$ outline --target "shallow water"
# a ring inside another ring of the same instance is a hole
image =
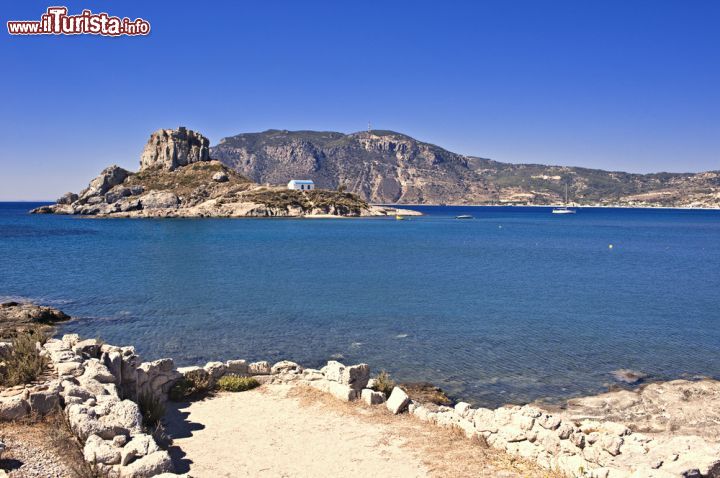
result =
[[[172,355],[180,366],[234,358],[278,360],[285,358],[313,367],[334,356],[349,363],[363,361],[404,381],[432,381],[457,396],[485,405],[564,397],[601,391],[612,381],[611,371],[622,368],[641,370],[655,380],[704,375],[720,378],[720,211],[582,209],[574,216],[553,216],[547,208],[421,207],[427,216],[401,221],[386,219],[93,219],[25,214],[35,203],[0,203],[0,295],[52,304],[81,319],[64,326],[62,331],[98,336],[111,343],[136,345],[145,360]],[[473,214],[474,220],[454,220],[457,214]]]

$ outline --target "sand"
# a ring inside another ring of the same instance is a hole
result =
[[[251,391],[238,393],[221,393],[213,397],[191,403],[168,405],[167,428],[174,441],[171,451],[178,472],[188,472],[194,477],[311,477],[324,476],[341,477],[374,476],[403,477],[447,476],[500,477],[545,477],[550,475],[526,463],[515,460],[503,453],[488,449],[479,442],[472,442],[454,431],[440,429],[422,422],[410,416],[393,416],[382,406],[370,407],[363,404],[342,402],[308,387],[272,384]]]

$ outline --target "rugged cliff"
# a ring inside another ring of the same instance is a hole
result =
[[[181,128],[177,130],[160,130],[152,134],[141,156],[140,169],[136,174],[115,165],[104,169],[81,193],[66,193],[56,204],[35,209],[32,213],[45,213],[124,217],[182,217],[307,216],[375,216],[395,214],[395,209],[368,205],[364,200],[351,193],[318,189],[310,191],[287,190],[286,186],[260,186],[218,161],[211,160],[208,151],[209,140],[198,133]],[[412,211],[402,211],[408,215]]]
[[[248,133],[226,138],[210,149],[212,156],[255,182],[278,184],[293,178],[313,179],[321,188],[335,189],[342,185],[365,200],[376,203],[431,204],[556,204],[563,201],[565,185],[568,185],[570,202],[579,204],[720,207],[720,171],[692,174],[661,173],[644,175],[571,167],[502,163],[487,159],[460,155],[396,132],[376,130],[350,134],[330,132],[269,130],[261,133]]]

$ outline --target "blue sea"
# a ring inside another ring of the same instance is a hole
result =
[[[454,396],[485,406],[541,400],[554,400],[606,390],[613,382],[612,371],[627,368],[647,373],[650,380],[703,376],[720,377],[720,211],[609,209],[581,208],[576,215],[553,216],[548,208],[496,207],[418,207],[426,216],[406,219],[101,219],[25,214],[35,203],[0,203],[0,297],[28,299],[57,307],[78,318],[61,329],[118,344],[134,344],[145,360],[172,356],[180,366],[235,358],[296,361],[317,368],[333,357],[347,363],[368,362],[374,370],[386,369],[398,380],[434,382]],[[455,220],[458,214],[473,214],[473,220]]]

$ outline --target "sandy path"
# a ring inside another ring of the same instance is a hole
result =
[[[384,408],[344,403],[307,387],[292,387],[288,385],[267,385],[253,391],[238,393],[222,393],[212,398],[188,404],[176,404],[167,410],[168,431],[175,441],[171,451],[179,471],[191,473],[193,477],[230,477],[247,476],[292,477],[328,476],[339,477],[376,476],[399,477],[450,476],[498,477],[548,476],[522,463],[515,463],[508,457],[486,449],[454,433],[425,424],[407,416],[393,417]]]

